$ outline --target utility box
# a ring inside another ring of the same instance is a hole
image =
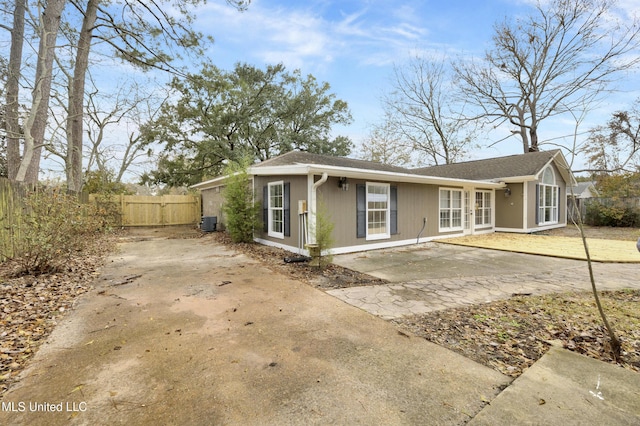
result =
[[[201,230],[205,232],[212,232],[216,231],[217,225],[217,216],[203,216],[201,222]]]

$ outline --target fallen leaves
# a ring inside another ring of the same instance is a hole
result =
[[[428,340],[443,346],[510,376],[517,377],[545,353],[551,344],[556,344],[578,353],[607,362],[615,363],[608,348],[608,337],[590,292],[581,292],[532,297],[515,297],[509,300],[442,311],[416,316],[393,320],[396,325]],[[640,290],[622,290],[600,292],[606,312],[622,343],[622,367],[640,372]]]
[[[16,268],[10,261],[0,264],[0,356],[0,396],[4,393],[50,333],[63,315],[72,309],[78,297],[91,289],[91,283],[97,276],[97,269],[102,263],[110,249],[113,238],[104,237],[93,242],[100,250],[91,250],[84,254],[77,253],[68,261],[64,270],[55,273],[36,276],[26,275],[18,277],[12,277]]]
[[[215,232],[207,235],[218,243],[226,245],[264,263],[266,267],[289,276],[297,280],[302,281],[324,290],[367,285],[386,284],[387,281],[332,264],[319,268],[304,262],[286,262],[285,258],[291,257],[292,253],[283,249],[252,243],[233,243],[228,235],[223,232]]]

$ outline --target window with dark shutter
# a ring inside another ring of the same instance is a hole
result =
[[[290,182],[285,182],[284,185],[283,195],[284,195],[283,205],[284,213],[284,236],[290,236]]]
[[[269,217],[268,213],[269,205],[269,196],[268,185],[263,186],[263,196],[262,200],[263,216],[263,230],[264,232],[268,232],[269,228]]]
[[[390,234],[393,235],[398,234],[398,230],[397,197],[397,186],[391,186],[390,189]]]

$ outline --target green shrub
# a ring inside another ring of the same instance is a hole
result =
[[[587,205],[585,222],[589,225],[594,226],[627,227],[636,227],[640,226],[640,209],[629,206],[621,201],[615,201],[609,204],[605,204],[597,202],[593,202]]]
[[[323,267],[331,263],[333,259],[330,249],[334,246],[335,242],[333,238],[334,223],[331,220],[330,214],[322,198],[318,198],[316,216],[316,243],[318,246],[320,254],[319,261],[319,266]]]
[[[38,274],[54,272],[62,270],[67,263],[71,255],[85,250],[97,232],[104,228],[101,218],[97,215],[92,206],[80,203],[75,196],[68,195],[58,190],[36,190],[27,193],[20,214],[20,219],[12,226],[13,246],[13,258],[19,266],[19,274]]]
[[[226,179],[225,183],[223,212],[225,216],[225,223],[226,229],[234,242],[252,242],[254,231],[260,225],[258,215],[260,204],[254,201],[255,197],[251,187],[251,180],[247,171],[248,165],[246,161],[242,163],[233,163],[228,166],[226,172]]]

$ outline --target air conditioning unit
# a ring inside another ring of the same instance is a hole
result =
[[[217,217],[215,216],[203,216],[201,222],[201,230],[205,232],[212,232],[216,231],[217,223]]]

